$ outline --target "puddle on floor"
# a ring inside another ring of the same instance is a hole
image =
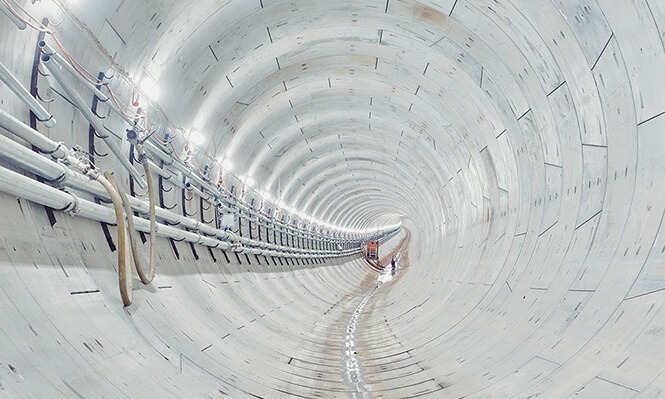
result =
[[[344,338],[343,352],[343,363],[345,379],[350,389],[349,396],[354,399],[371,399],[374,397],[366,384],[362,365],[358,358],[357,336],[356,333],[358,320],[364,308],[375,293],[380,289],[383,284],[391,281],[394,277],[391,266],[387,265],[381,272],[377,278],[377,282],[374,288],[369,294],[365,295],[356,308],[346,327]],[[395,271],[396,275],[399,271],[399,263],[401,256],[401,250],[395,257],[397,265]]]

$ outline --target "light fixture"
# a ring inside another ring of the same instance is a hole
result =
[[[267,191],[263,191],[261,194],[265,201],[269,202],[273,202],[273,199],[271,194]]]
[[[257,183],[256,182],[254,178],[250,176],[247,176],[245,180],[245,184],[250,187],[255,187],[253,186]]]
[[[199,132],[193,129],[192,129],[190,133],[188,138],[189,142],[193,145],[198,146],[202,145],[205,141],[205,137]]]
[[[143,94],[147,96],[149,100],[153,101],[157,101],[159,98],[161,93],[161,89],[158,83],[151,77],[146,75],[142,80],[140,84],[140,88]]]
[[[222,169],[225,171],[231,171],[233,167],[233,164],[230,159],[226,158],[224,158],[222,162]]]

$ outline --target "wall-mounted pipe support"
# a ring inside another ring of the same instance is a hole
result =
[[[37,148],[43,153],[51,156],[56,159],[64,159],[67,155],[67,149],[63,144],[53,141],[39,132],[31,128],[2,109],[0,109],[0,126],[20,138],[28,142]]]
[[[10,161],[11,163],[52,182],[60,182],[64,181],[69,173],[69,169],[63,164],[54,162],[44,157],[40,156],[30,149],[21,145],[0,134],[0,148],[2,152],[2,157]]]
[[[0,78],[20,99],[35,115],[39,121],[43,123],[46,127],[51,128],[56,125],[56,121],[53,116],[53,115],[48,112],[37,99],[33,97],[30,93],[6,67],[1,61],[0,63]]]
[[[61,54],[57,52],[44,41],[43,40],[38,42],[38,46],[42,49],[43,53],[52,57],[62,68],[68,72],[73,76],[87,88],[94,95],[102,102],[107,102],[110,98],[104,94],[91,83],[87,80],[77,71],[73,67]]]
[[[331,257],[347,256],[354,252],[329,252],[296,250],[247,239],[246,237],[237,237],[234,233],[222,231],[193,219],[176,214],[156,206],[155,211],[156,217],[162,220],[177,224],[193,231],[198,231],[198,234],[160,224],[156,225],[158,233],[163,232],[165,227],[169,227],[167,236],[179,240],[186,239],[190,242],[197,243],[209,243],[222,249],[229,248],[234,242],[238,250],[247,253],[263,255],[278,251],[274,256],[287,256],[291,253],[299,253],[309,257],[324,255]],[[52,161],[33,152],[29,149],[5,137],[0,135],[0,156],[21,167],[44,178],[59,181],[61,185],[90,193],[101,198],[109,199],[109,193],[96,182],[78,172],[68,169],[63,164]],[[149,214],[150,210],[149,204],[142,200],[134,197],[129,197],[129,202],[133,210],[141,214]],[[150,221],[138,217],[134,219],[137,226],[146,226],[146,230],[138,227],[139,231],[150,232]],[[112,220],[101,220],[96,216],[91,219],[111,223],[116,223]],[[72,163],[76,162],[76,158],[68,155],[67,160]],[[85,165],[76,164],[77,169],[82,170],[86,169]],[[63,209],[65,206],[59,207],[47,205],[56,209]]]
[[[53,62],[51,56],[44,54],[41,59],[53,76],[58,82],[74,105],[79,109],[96,131],[98,137],[102,139],[117,158],[125,169],[130,173],[136,183],[143,189],[147,189],[147,184],[143,178],[130,162],[113,138],[109,136],[101,122],[85,104],[79,93],[71,87],[64,77],[62,71]]]
[[[44,206],[65,211],[74,209],[76,204],[76,216],[82,217],[101,222],[112,224],[117,223],[113,209],[81,198],[76,198],[71,194],[39,182],[19,173],[0,167],[0,191],[19,197]],[[157,223],[157,235],[192,242],[199,242],[204,245],[217,246],[222,249],[230,249],[230,243],[224,242],[185,231]],[[149,233],[150,229],[150,222],[142,218],[135,218],[135,226],[138,231]]]

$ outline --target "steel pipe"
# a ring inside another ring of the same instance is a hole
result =
[[[105,192],[99,185],[78,173],[70,171],[63,165],[51,162],[44,158],[38,157],[28,149],[12,141],[8,140],[3,142],[2,148],[7,149],[2,155],[24,169],[50,180],[59,180],[65,172],[67,174],[62,184],[69,187],[87,192],[105,199]],[[68,150],[62,143],[56,143],[0,109],[0,126],[35,146],[41,151],[58,159],[68,159]],[[238,240],[245,245],[254,245],[266,248],[282,248],[272,244],[266,244],[262,242],[236,237],[233,233],[221,231],[188,218],[170,212],[161,208],[156,208],[157,215],[160,219],[181,224],[188,228],[200,230],[205,234],[212,235],[227,240]],[[135,198],[131,198],[132,205],[137,212],[147,214],[148,208],[144,201]],[[279,231],[296,231],[291,227],[273,219],[272,224],[285,227],[285,229],[275,228]],[[152,163],[156,171],[165,177],[166,172]],[[27,160],[36,158],[38,165],[33,165]],[[173,178],[174,184],[178,185],[179,181]],[[14,154],[14,158],[10,157]]]
[[[174,175],[164,169],[159,167],[158,165],[153,162],[149,160],[146,161],[150,166],[157,174],[166,179],[171,179]]]
[[[43,54],[41,59],[51,73],[58,82],[74,105],[79,109],[96,131],[98,137],[102,139],[117,158],[125,169],[130,173],[136,183],[143,189],[147,188],[147,184],[143,178],[130,162],[128,158],[123,153],[121,149],[118,145],[109,135],[105,133],[105,129],[101,122],[86,105],[79,93],[72,88],[66,81],[61,71],[57,66],[53,64],[51,55]]]
[[[194,193],[205,201],[210,202],[214,199],[212,195],[203,192],[195,186],[189,182],[186,182],[185,185],[186,189]]]
[[[0,126],[20,138],[28,142],[37,148],[42,152],[49,155],[54,158],[59,159],[64,159],[67,155],[67,148],[63,145],[50,139],[39,132],[31,128],[5,111],[0,108]]]
[[[14,141],[0,134],[0,149],[2,156],[15,165],[20,167],[30,172],[38,175],[50,181],[63,181],[69,173],[69,169],[65,165],[54,162],[44,157],[40,156],[30,149],[21,145]]]
[[[56,121],[51,113],[49,113],[37,99],[33,97],[30,93],[6,67],[1,61],[0,64],[0,78],[21,100],[35,115],[38,120],[43,123],[46,127],[51,128],[56,125]]]
[[[72,66],[61,54],[56,51],[51,47],[43,40],[42,40],[37,44],[42,50],[44,54],[51,56],[59,65],[73,76],[80,82],[100,100],[98,101],[107,102],[110,98],[104,94],[94,85],[83,77],[79,72],[75,70]]]
[[[0,4],[0,11],[8,17],[18,28],[18,29],[23,30],[27,27],[26,23],[22,21],[18,18],[14,14],[6,5],[2,4]]]
[[[72,194],[36,181],[22,174],[0,167],[0,191],[25,199],[38,204],[93,220],[110,224],[115,224],[116,219],[113,209],[84,199],[79,198]],[[161,224],[157,224],[157,235],[225,249],[229,249],[231,244]],[[150,233],[150,222],[143,218],[135,218],[135,228],[139,231]]]
[[[41,156],[16,142],[0,135],[0,156],[18,166],[47,179],[58,182],[64,186],[92,194],[98,197],[108,199],[108,193],[97,182],[93,181],[77,172],[70,170],[64,165]],[[262,254],[269,253],[271,249],[281,251],[283,256],[290,250],[286,247],[280,247],[258,241],[236,236],[232,233],[219,230],[190,218],[176,214],[162,208],[157,207],[154,212],[159,219],[180,225],[192,230],[198,231],[202,234],[188,232],[177,228],[169,229],[172,238],[181,239],[186,239],[191,242],[206,243],[224,248],[230,247],[230,243],[221,240],[240,242],[243,246],[242,251],[249,254]],[[134,197],[128,197],[133,210],[144,215],[149,213],[149,204],[142,200]],[[136,226],[144,226],[137,230],[149,232],[150,222],[143,218],[136,218]],[[93,215],[93,219],[110,223],[115,223],[111,220],[99,220],[99,215]],[[315,251],[306,252],[300,250],[296,252],[312,254],[319,253]],[[162,229],[169,226],[159,225],[158,229]],[[64,208],[46,205],[58,209]],[[175,236],[177,231],[182,232]],[[218,243],[225,242],[224,246]],[[110,214],[112,219],[115,215]]]
[[[206,191],[210,193],[216,200],[221,201],[223,198],[222,194],[212,185],[201,178],[184,164],[173,156],[172,150],[169,149],[157,143],[150,142],[146,142],[146,147],[150,153],[160,159],[167,164],[172,166],[179,170],[183,175],[192,180]],[[237,208],[246,212],[246,214],[241,214],[242,218],[249,221],[251,217],[261,217],[261,213],[253,211],[243,204],[236,201],[233,205]],[[275,223],[294,232],[304,232],[304,229],[294,227],[279,221],[272,221]]]

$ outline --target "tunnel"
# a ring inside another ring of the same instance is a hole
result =
[[[640,0],[0,0],[0,398],[665,398],[665,67],[665,0]],[[368,242],[378,242],[377,259],[368,259]]]

